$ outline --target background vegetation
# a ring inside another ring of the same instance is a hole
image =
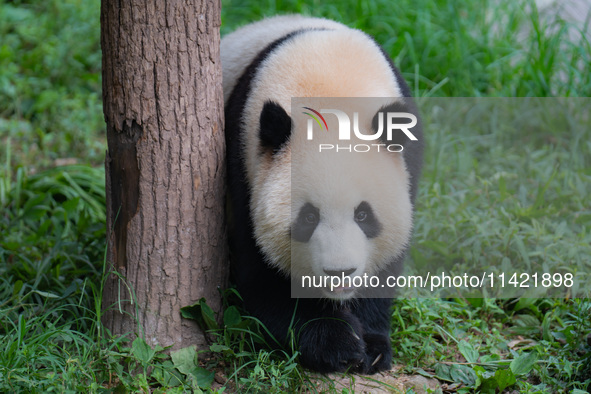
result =
[[[214,324],[206,303],[187,309],[186,314],[209,324],[217,340],[211,348],[215,357],[199,356],[191,346],[167,357],[161,349],[151,349],[141,338],[128,345],[110,335],[100,324],[105,243],[103,158],[105,143],[101,104],[99,0],[0,0],[0,391],[4,392],[239,391],[279,392],[314,388],[310,375],[297,364],[297,354],[260,348],[259,326],[235,306],[227,307],[222,328]],[[591,128],[572,130],[558,129],[540,135],[528,130],[516,133],[493,127],[482,139],[469,135],[470,130],[427,130],[429,141],[420,193],[412,261],[430,264],[498,259],[504,263],[527,262],[569,265],[573,258],[590,272],[591,212],[587,199],[591,192]],[[532,2],[507,0],[471,2],[451,0],[336,0],[328,2],[224,0],[223,5],[223,33],[264,16],[292,12],[332,18],[372,34],[392,56],[418,97],[541,96],[591,96],[591,43],[576,28],[553,14],[539,15]],[[403,366],[402,372],[437,377],[447,392],[500,391],[580,393],[591,390],[591,302],[587,299],[447,299],[399,299],[392,314],[394,362]],[[237,304],[235,292],[227,292],[228,303]]]

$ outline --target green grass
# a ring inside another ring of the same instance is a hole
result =
[[[455,0],[400,0],[394,5],[389,0],[355,1],[338,1],[326,4],[284,0],[255,3],[247,0],[227,0],[222,8],[223,34],[245,23],[278,13],[301,13],[334,19],[371,34],[392,57],[417,96],[433,95],[446,97],[489,96],[591,96],[591,74],[584,66],[591,63],[591,47],[589,41],[581,39],[576,27],[560,19],[539,18],[529,1],[492,1],[470,2]],[[578,41],[568,40],[568,32],[573,32]]]
[[[18,162],[38,167],[51,165],[56,159],[76,159],[81,163],[99,164],[104,158],[105,142],[101,92],[101,66],[99,12],[100,0],[74,1],[10,1],[0,0],[0,144],[5,145],[8,137],[13,141],[13,158]]]
[[[211,325],[211,313],[203,304],[186,312],[194,317],[207,316],[216,341],[211,348],[215,358],[207,358],[190,347],[168,356],[162,348],[151,349],[141,338],[130,344],[112,335],[101,325],[101,287],[105,258],[104,173],[101,166],[105,143],[100,94],[99,1],[63,0],[32,1],[0,0],[0,392],[154,392],[219,391],[282,392],[315,387],[291,350],[271,350],[263,344],[262,327],[239,309],[236,294],[229,290],[223,326]],[[590,271],[591,257],[591,132],[588,116],[589,101],[567,101],[578,121],[568,123],[558,105],[532,107],[522,123],[508,109],[500,125],[486,110],[492,99],[444,99],[448,97],[591,96],[591,44],[577,35],[577,28],[558,18],[538,15],[530,2],[502,0],[486,2],[407,0],[340,0],[329,2],[224,0],[222,33],[265,16],[295,12],[335,19],[372,34],[392,56],[425,109],[427,151],[416,216],[415,238],[408,265],[417,271],[436,266],[513,268],[517,264],[543,269]],[[458,392],[513,390],[520,392],[583,392],[591,390],[591,301],[577,298],[450,298],[440,299],[398,299],[392,312],[394,363],[404,365],[403,372],[435,377]],[[476,104],[480,111],[453,121],[428,110],[439,103],[444,109]],[[55,167],[63,159],[75,158],[79,165]]]
[[[447,272],[504,272],[508,276],[513,272],[554,272],[575,274],[588,293],[590,280],[588,275],[591,263],[590,207],[586,198],[591,192],[591,132],[585,110],[591,106],[591,99],[583,98],[560,99],[552,98],[522,100],[498,98],[431,98],[423,101],[425,123],[433,125],[429,132],[429,142],[426,154],[431,163],[424,175],[418,200],[415,248],[411,252],[412,260],[419,272],[443,270]],[[503,289],[499,297],[512,297],[511,290]],[[548,293],[533,293],[528,295],[537,297]]]

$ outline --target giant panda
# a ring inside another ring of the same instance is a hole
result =
[[[291,114],[291,98],[296,97],[380,97],[390,101],[391,110],[417,113],[409,98],[409,88],[390,59],[371,37],[360,31],[326,19],[297,16],[276,16],[245,26],[224,37],[221,42],[227,157],[229,232],[233,279],[248,311],[265,325],[272,343],[283,347],[295,342],[303,366],[322,373],[345,371],[371,374],[391,368],[392,351],[389,336],[392,298],[364,298],[363,289],[339,288],[320,292],[317,298],[292,298],[290,288],[294,279],[306,274],[333,274],[353,277],[368,273],[375,275],[398,274],[410,241],[415,198],[422,160],[422,134],[419,125],[412,130],[416,140],[398,140],[403,150],[397,153],[382,150],[340,161],[336,166],[314,153],[294,124],[301,113]],[[291,179],[291,165],[296,155],[302,176],[295,186]],[[334,117],[325,116],[329,127],[334,126]],[[377,127],[375,117],[365,127]],[[330,143],[331,134],[320,134]]]

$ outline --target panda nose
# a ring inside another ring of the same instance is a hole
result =
[[[339,276],[343,275],[344,276],[348,276],[357,270],[355,269],[357,268],[349,268],[351,269],[339,270],[335,270],[323,269],[323,270],[327,275],[334,276]]]

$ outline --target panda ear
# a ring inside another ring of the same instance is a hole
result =
[[[401,113],[409,113],[415,115],[419,119],[416,108],[411,101],[409,102],[402,97],[400,100],[384,106],[379,109],[372,119],[372,130],[376,133],[379,127],[380,115],[382,118],[382,123],[383,131],[380,138],[381,142],[382,142],[389,146],[394,144],[406,147],[409,142],[412,142],[404,132],[398,129],[393,131],[392,138],[388,141],[386,130],[387,114],[392,112]],[[404,117],[396,118],[396,117],[391,120],[395,124],[400,124],[411,123],[411,119]],[[408,130],[412,133],[412,129]],[[418,125],[414,127],[421,127]]]
[[[278,104],[270,101],[269,101],[265,103],[260,116],[260,130],[259,135],[261,146],[264,150],[270,150],[274,155],[288,141],[291,134],[292,123],[291,119],[285,110]]]

